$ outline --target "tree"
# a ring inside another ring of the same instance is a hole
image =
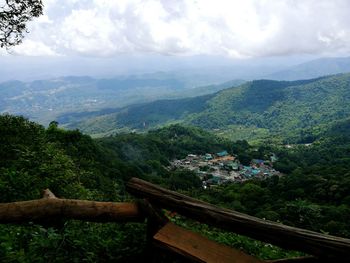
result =
[[[38,17],[43,14],[43,5],[42,0],[6,0],[0,2],[3,6],[0,6],[0,48],[8,48],[12,46],[17,45],[21,43],[24,36],[24,33],[28,33],[27,26],[27,22],[31,21],[34,17]]]

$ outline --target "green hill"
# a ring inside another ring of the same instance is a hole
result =
[[[124,130],[132,130],[143,131],[153,127],[175,122],[180,122],[216,131],[231,138],[238,139],[254,139],[278,135],[293,141],[316,135],[331,123],[346,118],[350,115],[350,74],[341,74],[332,76],[308,80],[292,81],[283,81],[261,80],[249,82],[238,87],[230,88],[211,95],[179,100],[162,100],[146,104],[129,106],[114,113],[97,116],[76,123],[70,124],[69,128],[78,128],[91,134],[106,133],[111,133]]]
[[[177,121],[181,121],[193,113],[199,113],[206,109],[206,102],[213,98],[215,94],[211,94],[198,97],[172,100],[161,100],[150,103],[140,104],[115,110],[115,112],[107,114],[100,113],[96,113],[91,117],[86,117],[83,112],[83,121],[70,123],[65,127],[70,128],[78,128],[83,131],[90,134],[109,134],[114,132],[137,129],[142,131],[170,122]],[[70,118],[65,115],[57,120],[61,123],[66,121]],[[80,117],[74,116],[74,120]]]
[[[246,84],[236,89],[229,89],[219,93],[212,99],[208,103],[206,110],[194,116],[189,116],[186,120],[195,125],[208,128],[219,128],[224,129],[233,125],[238,125],[255,129],[266,129],[272,134],[291,139],[305,136],[305,134],[317,134],[319,129],[323,129],[332,122],[343,119],[349,116],[350,112],[349,100],[350,100],[349,86],[350,74],[344,74],[328,77],[304,81],[288,82],[281,82],[265,80],[255,81]]]

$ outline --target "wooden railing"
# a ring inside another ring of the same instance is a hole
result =
[[[127,191],[141,199],[132,203],[98,202],[56,198],[49,190],[45,190],[43,199],[0,204],[0,223],[20,223],[32,221],[37,222],[48,222],[51,218],[76,219],[87,221],[104,222],[143,222],[146,218],[148,226],[147,231],[148,241],[154,246],[172,251],[188,258],[202,262],[263,262],[239,251],[216,243],[188,230],[184,229],[169,222],[160,209],[165,208],[201,222],[246,236],[287,249],[302,251],[313,256],[303,258],[274,261],[279,262],[350,262],[350,239],[341,238],[264,220],[230,210],[221,208],[160,187],[133,177],[127,184]]]
[[[75,219],[87,221],[106,222],[124,222],[141,221],[145,218],[140,212],[139,207],[137,203],[126,203],[104,202],[100,202],[69,199],[62,199],[56,198],[50,190],[46,189],[44,192],[42,199],[9,203],[0,203],[0,223],[21,223],[31,221],[48,221],[52,219],[62,218],[67,219]]]
[[[221,208],[210,204],[157,186],[137,178],[132,178],[126,186],[129,192],[138,197],[146,198],[153,204],[159,207],[167,208],[178,212],[186,216],[208,224],[259,240],[265,242],[270,243],[288,249],[301,251],[323,258],[329,258],[346,259],[350,261],[350,240],[343,238],[323,234],[303,229],[288,226],[254,217],[226,209]]]

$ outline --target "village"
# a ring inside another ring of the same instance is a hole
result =
[[[170,164],[170,169],[187,169],[194,172],[199,176],[203,183],[203,187],[205,188],[221,184],[236,182],[242,182],[254,178],[263,179],[274,175],[281,176],[282,174],[273,168],[273,162],[277,160],[277,158],[273,153],[270,157],[269,160],[253,159],[249,166],[242,165],[236,155],[230,155],[227,151],[223,151],[214,154],[210,153],[203,155],[188,154],[185,159],[177,160],[173,160]]]

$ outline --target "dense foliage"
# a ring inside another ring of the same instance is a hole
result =
[[[237,89],[229,89],[221,92],[209,102],[209,106],[206,110],[195,116],[189,117],[189,121],[198,126],[206,128],[221,128],[223,129],[229,125],[240,125],[254,129],[259,128],[267,129],[271,133],[277,135],[286,140],[292,141],[305,140],[313,140],[312,136],[317,134],[319,127],[323,125],[327,125],[331,122],[344,119],[350,114],[349,101],[349,87],[350,74],[346,74],[305,81],[283,82],[264,80],[254,81],[246,84]]]
[[[212,203],[224,206],[253,215],[275,221],[279,221],[285,224],[350,238],[350,174],[349,170],[350,152],[350,121],[345,121],[337,124],[329,130],[323,132],[323,138],[310,145],[293,145],[289,148],[279,147],[271,147],[279,159],[274,165],[276,169],[283,172],[287,176],[280,177],[274,176],[262,181],[258,180],[249,181],[242,184],[232,184],[223,186],[203,192],[198,192],[198,197]]]
[[[1,115],[0,120],[0,200],[6,202],[40,198],[42,189],[49,188],[59,197],[111,201],[130,200],[130,196],[125,192],[124,182],[133,176],[139,177],[166,187],[209,202],[260,217],[296,226],[346,237],[350,237],[349,217],[350,213],[350,176],[348,168],[350,149],[350,121],[339,122],[330,129],[319,132],[322,138],[310,146],[296,145],[288,149],[271,145],[267,146],[252,147],[245,141],[230,142],[198,128],[174,125],[142,134],[131,133],[112,136],[96,140],[76,130],[65,130],[58,128],[57,123],[53,121],[47,129],[24,118],[7,115]],[[0,259],[4,262],[97,262],[139,261],[144,255],[146,229],[144,224],[101,224],[58,220],[53,227],[31,223],[24,226],[0,225]],[[247,164],[253,158],[265,158],[273,151],[279,158],[274,167],[286,173],[284,177],[271,177],[266,180],[252,180],[239,184],[222,185],[204,190],[196,174],[183,170],[170,171],[166,167],[172,158],[182,158],[190,153],[203,154],[207,152],[217,152],[224,150],[237,154],[241,162]],[[177,216],[171,219],[177,223],[208,236],[219,242],[239,247],[252,254],[267,259],[279,258],[298,255],[294,252],[288,252],[250,239],[193,222]]]
[[[50,188],[58,197],[110,201],[130,200],[124,189],[124,181],[133,176],[160,183],[174,190],[187,190],[201,187],[201,182],[195,174],[182,171],[170,172],[163,167],[171,157],[183,156],[192,151],[203,153],[211,149],[222,150],[226,143],[198,129],[176,126],[152,132],[148,135],[128,134],[103,139],[96,141],[76,130],[69,131],[58,128],[56,122],[52,122],[47,129],[20,116],[0,115],[0,202],[7,202],[40,198],[42,189]],[[62,222],[50,222],[55,228],[36,225],[32,223],[26,226],[16,226],[0,225],[0,258],[2,262],[79,262],[83,261],[94,262],[140,261],[145,243],[146,231],[144,224],[101,224],[70,221]]]
[[[65,131],[57,128],[57,124],[53,123],[46,129],[21,117],[2,115],[0,119],[0,202],[35,199],[40,198],[42,189],[49,188],[59,197],[98,200],[111,200],[116,201],[126,197],[120,194],[123,188],[120,180],[121,174],[128,169],[125,165],[114,160],[113,155],[98,145],[88,136],[84,135],[77,131]],[[27,226],[14,226],[0,225],[0,258],[2,262],[79,262],[84,261],[93,262],[100,261],[137,260],[144,243],[144,226],[139,224],[98,224],[68,221],[69,222],[57,222],[57,228],[48,228],[31,224]]]

